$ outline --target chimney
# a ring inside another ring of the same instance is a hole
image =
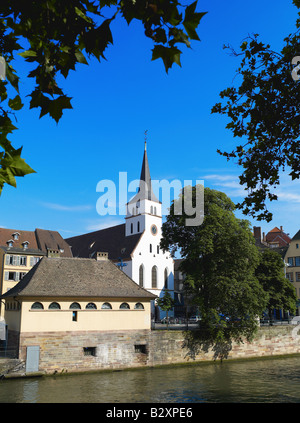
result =
[[[280,231],[283,232],[283,228],[284,227],[280,226]]]
[[[261,227],[254,227],[256,226],[253,227],[254,235],[255,239],[259,240],[260,242],[261,240]]]
[[[51,249],[47,248],[47,257],[60,257],[60,250],[56,249]]]
[[[99,261],[104,261],[108,260],[108,252],[97,252],[96,260]]]

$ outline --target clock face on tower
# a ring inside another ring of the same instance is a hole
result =
[[[154,235],[158,234],[157,233],[157,229],[156,225],[152,225],[151,228],[151,233]]]

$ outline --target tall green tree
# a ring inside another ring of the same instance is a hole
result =
[[[269,210],[269,202],[277,200],[276,187],[280,184],[281,172],[287,172],[292,181],[300,178],[300,145],[299,141],[300,131],[300,66],[300,17],[296,22],[295,32],[288,35],[283,41],[283,48],[279,51],[275,51],[270,44],[261,41],[257,33],[243,40],[238,50],[227,46],[233,57],[241,58],[235,79],[235,84],[223,90],[220,94],[221,101],[214,105],[211,112],[227,116],[229,121],[226,126],[238,140],[235,148],[231,151],[217,150],[228,160],[232,160],[240,166],[240,183],[245,188],[247,195],[237,206],[245,215],[250,215],[259,220],[271,221],[273,215]],[[293,0],[294,5],[300,9],[300,0]]]
[[[180,249],[183,260],[181,266],[194,293],[201,317],[200,331],[190,331],[187,341],[191,354],[199,349],[213,348],[216,358],[225,358],[232,345],[232,341],[241,342],[245,339],[250,340],[257,329],[257,320],[264,310],[266,303],[266,296],[255,275],[255,270],[259,262],[259,256],[248,221],[236,218],[234,214],[235,207],[233,203],[224,193],[207,188],[204,188],[204,219],[202,224],[197,226],[186,226],[187,216],[183,209],[182,215],[176,214],[175,210],[181,209],[176,202],[184,203],[185,189],[178,199],[173,202],[166,220],[162,227],[162,237],[161,248],[171,250],[173,254]],[[192,187],[192,197],[196,200],[196,187]]]
[[[267,308],[270,320],[272,320],[273,312],[275,310],[284,310],[295,314],[297,297],[295,289],[289,280],[285,276],[285,265],[279,253],[269,249],[265,249],[260,256],[260,261],[255,273],[256,276],[268,297],[267,304]]]
[[[191,40],[199,40],[196,30],[205,12],[196,12],[197,0],[189,4],[182,4],[177,0],[63,0],[32,1],[20,0],[16,1],[1,0],[0,9],[0,175],[0,195],[5,183],[16,187],[15,177],[34,172],[21,157],[21,149],[15,149],[8,137],[16,128],[12,122],[13,115],[24,106],[19,89],[19,79],[27,76],[18,75],[13,66],[17,54],[33,65],[27,77],[34,79],[36,85],[31,93],[27,93],[30,98],[30,108],[39,108],[41,117],[48,114],[58,123],[65,109],[72,109],[71,97],[67,96],[57,82],[61,74],[66,79],[70,71],[75,69],[78,64],[88,64],[89,58],[105,59],[104,53],[107,47],[114,43],[110,25],[119,17],[129,24],[136,18],[143,26],[146,34],[144,35],[153,41],[152,60],[162,59],[166,72],[175,64],[180,65],[181,52],[179,45],[190,47]],[[3,62],[6,66],[3,73]]]
[[[169,326],[168,315],[169,311],[171,311],[175,304],[175,302],[170,293],[167,289],[166,289],[163,296],[157,299],[157,303],[160,308],[164,311],[166,311],[167,329]]]

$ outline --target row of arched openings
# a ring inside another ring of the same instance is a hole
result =
[[[157,266],[153,266],[151,270],[151,288],[157,288],[158,286],[158,271]],[[139,285],[140,287],[144,287],[144,275],[145,271],[143,263],[139,268]],[[164,273],[164,288],[167,289],[168,289],[168,283],[169,275],[168,268],[165,268]]]
[[[55,310],[61,309],[61,308],[60,304],[56,302],[52,302],[48,307],[48,309],[57,309]],[[44,308],[43,304],[39,302],[36,302],[32,304],[31,309],[44,309]],[[81,305],[77,302],[73,302],[70,306],[69,309],[76,310],[81,309]],[[97,309],[97,307],[95,303],[90,302],[86,305],[85,309]],[[112,309],[112,307],[110,303],[106,302],[102,304],[101,309]],[[123,302],[124,303],[120,304],[119,309],[130,309],[129,303]],[[143,304],[139,302],[135,304],[134,309],[144,309],[144,308]]]

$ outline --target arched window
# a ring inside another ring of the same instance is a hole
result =
[[[59,309],[61,308],[59,304],[57,302],[53,302],[49,305],[48,309]]]
[[[44,309],[43,304],[39,302],[36,302],[32,304],[31,309]]]
[[[86,305],[86,309],[97,309],[96,305],[93,303],[89,303]]]
[[[122,309],[130,309],[130,307],[128,303],[122,303],[119,308]]]
[[[101,309],[112,309],[112,307],[110,303],[106,302],[102,304]]]
[[[158,267],[154,266],[152,268],[151,281],[152,279],[152,288],[157,288],[157,268]]]
[[[144,307],[142,303],[136,303],[134,309],[140,309],[138,310],[143,309],[144,309]]]
[[[81,309],[81,307],[79,303],[75,302],[73,302],[70,306],[69,308],[72,309]]]
[[[144,266],[142,265],[140,265],[139,270],[139,285],[140,287],[144,287]]]
[[[164,273],[164,288],[167,289],[168,289],[168,268],[165,268]]]

